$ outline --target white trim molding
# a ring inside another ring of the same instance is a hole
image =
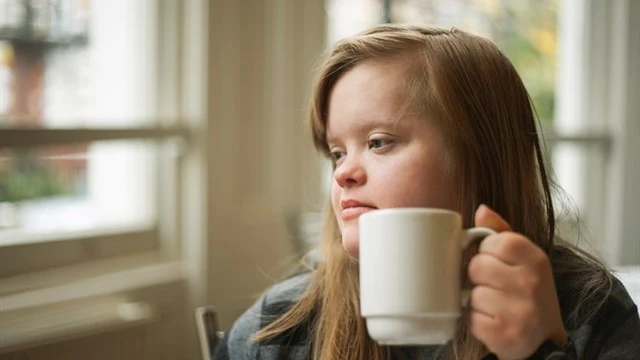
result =
[[[272,278],[284,275],[271,272],[277,265],[295,258],[294,240],[287,223],[298,213],[318,210],[321,200],[322,170],[320,157],[315,153],[305,119],[315,60],[321,55],[325,45],[325,0],[295,1],[283,0],[265,1],[243,0],[222,0],[208,3],[209,9],[208,33],[207,124],[196,141],[207,156],[206,181],[206,251],[200,254],[197,263],[200,269],[205,269],[206,278],[200,277],[206,288],[206,305],[213,305],[219,309],[222,326],[227,326],[255,300],[250,294],[258,294],[272,283]],[[233,279],[225,274],[235,274]]]

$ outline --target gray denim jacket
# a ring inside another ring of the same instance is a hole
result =
[[[280,315],[285,313],[300,296],[309,283],[312,273],[306,272],[289,278],[273,287],[236,321],[225,335],[214,356],[214,360],[274,360],[278,359],[301,360],[310,358],[309,348],[308,324],[303,324],[280,336],[261,343],[256,343],[251,340],[251,335],[268,324]],[[582,360],[640,360],[640,322],[638,309],[620,282],[615,279],[613,288],[597,314],[592,320],[572,328],[567,326],[572,348],[570,358]],[[564,314],[577,300],[574,294],[563,293],[562,279],[556,284]],[[437,359],[438,347],[410,348],[416,359]]]

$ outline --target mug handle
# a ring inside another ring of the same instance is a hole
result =
[[[463,230],[463,236],[461,240],[461,250],[465,250],[470,243],[474,240],[480,238],[484,238],[490,235],[496,234],[497,232],[489,228],[483,227],[475,227],[469,229]],[[466,307],[469,301],[470,294],[470,290],[462,289],[461,292],[461,303],[462,307]]]
[[[464,250],[471,242],[473,240],[480,238],[484,238],[490,235],[496,234],[495,230],[485,227],[476,227],[464,230],[463,231],[463,237],[461,241],[461,249]]]

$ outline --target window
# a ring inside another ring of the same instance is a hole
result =
[[[204,302],[207,271],[202,271],[206,238],[204,202],[207,155],[201,143],[192,142],[190,134],[206,134],[208,69],[209,3],[204,1],[181,2],[150,0],[0,0],[0,257],[0,319],[0,332],[8,334],[0,346],[0,353],[16,354],[32,345],[46,353],[50,348],[37,346],[72,340],[74,344],[90,344],[93,340],[84,341],[89,327],[92,334],[113,334],[145,324],[141,335],[154,333],[155,342],[134,341],[137,346],[119,351],[120,355],[153,349],[176,356],[189,354],[188,348],[172,343],[172,330],[186,328],[189,318],[182,310]],[[151,311],[132,322],[119,311],[134,304]],[[63,351],[67,345],[51,347]],[[130,331],[115,336],[127,337]]]
[[[0,277],[93,260],[166,249],[166,242],[173,238],[177,212],[170,206],[177,202],[176,179],[181,146],[188,138],[186,129],[176,115],[177,94],[164,89],[178,87],[172,83],[178,56],[159,56],[177,44],[171,34],[176,28],[161,22],[168,7],[154,1],[99,1],[79,0],[47,1],[2,0],[0,4],[2,15],[0,22],[0,176],[0,244],[2,255]],[[17,253],[30,255],[32,262],[17,262]],[[52,249],[60,250],[64,255],[52,253]]]

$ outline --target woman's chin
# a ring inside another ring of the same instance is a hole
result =
[[[359,252],[359,244],[357,231],[352,232],[347,232],[343,234],[342,239],[342,244],[345,251],[350,255],[357,259]]]

